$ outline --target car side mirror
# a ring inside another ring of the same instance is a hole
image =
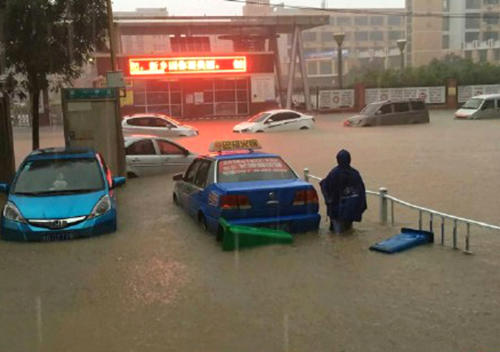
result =
[[[111,188],[113,189],[120,186],[124,185],[126,182],[126,178],[124,177],[113,177],[112,180],[112,186]]]
[[[181,173],[177,173],[179,174],[175,174],[173,177],[173,180],[176,181],[182,181],[183,179],[183,174]]]
[[[190,152],[188,150],[184,150],[184,155],[186,156],[190,155]]]
[[[0,193],[2,193],[7,194],[9,190],[9,184],[7,183],[0,183]]]

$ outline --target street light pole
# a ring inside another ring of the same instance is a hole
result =
[[[113,20],[113,16],[112,9],[111,0],[106,0],[107,5],[108,25],[108,31],[109,39],[110,51],[111,67],[111,71],[116,71],[116,62],[114,46],[114,41]]]
[[[338,65],[338,88],[341,89],[343,88],[343,77],[342,56],[342,45],[345,38],[345,34],[343,33],[336,33],[335,35],[334,33],[334,38],[338,45],[338,53],[337,57]]]
[[[400,67],[401,74],[403,73],[405,64],[404,55],[404,50],[407,43],[407,40],[405,39],[399,39],[398,41],[397,39],[397,44],[400,50],[400,56],[401,60]]]

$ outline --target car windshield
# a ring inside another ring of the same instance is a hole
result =
[[[251,158],[239,159],[223,160],[218,163],[218,182],[222,183],[269,180],[274,180],[295,179],[296,175],[282,159],[278,157],[266,157],[264,158]]]
[[[29,161],[24,164],[14,185],[13,193],[34,195],[63,193],[65,194],[90,192],[104,189],[104,180],[97,160],[93,158],[82,158],[80,159],[61,159],[37,160]]]
[[[460,108],[465,109],[474,109],[474,110],[478,109],[483,101],[483,99],[475,98],[471,98]]]
[[[380,106],[380,104],[372,103],[367,105],[361,110],[360,114],[367,115],[371,115],[375,114],[375,113]]]
[[[263,122],[267,117],[271,115],[270,113],[269,113],[262,112],[255,115],[249,119],[248,118],[248,122]]]

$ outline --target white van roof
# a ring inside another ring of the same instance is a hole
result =
[[[481,95],[474,96],[471,98],[484,99],[489,99],[493,98],[496,99],[500,98],[500,94],[485,94]]]

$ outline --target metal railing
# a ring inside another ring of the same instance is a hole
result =
[[[379,219],[381,224],[388,224],[388,202],[390,202],[391,221],[391,225],[394,226],[394,203],[402,205],[411,209],[417,210],[419,214],[418,221],[419,230],[423,230],[423,216],[426,212],[429,216],[429,231],[434,233],[434,217],[441,218],[440,231],[440,241],[441,245],[444,245],[445,233],[445,220],[447,219],[453,221],[453,226],[452,239],[453,249],[458,249],[457,243],[458,231],[458,223],[463,223],[466,225],[465,246],[463,252],[467,254],[471,254],[470,245],[470,226],[472,225],[493,230],[500,230],[500,226],[488,224],[483,222],[456,216],[423,207],[410,203],[389,195],[386,188],[381,187],[378,192],[369,190],[366,190],[366,194],[376,196],[380,198]],[[309,169],[305,168],[304,171],[304,178],[308,183],[310,179],[320,181],[321,178],[310,174]]]

